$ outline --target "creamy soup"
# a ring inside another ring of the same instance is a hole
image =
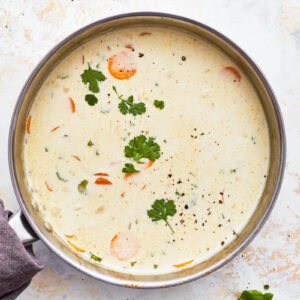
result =
[[[32,190],[33,204],[39,211],[47,229],[51,231],[66,245],[84,259],[102,267],[134,274],[165,273],[189,267],[212,256],[236,238],[254,212],[264,188],[269,161],[269,141],[268,128],[263,110],[254,88],[246,76],[231,59],[214,46],[197,37],[170,29],[145,28],[119,30],[105,34],[86,43],[75,50],[58,65],[53,70],[42,85],[36,97],[27,119],[24,154],[28,186]]]

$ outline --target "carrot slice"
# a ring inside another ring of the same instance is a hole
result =
[[[76,251],[81,252],[85,252],[85,250],[79,247],[70,241],[69,240],[67,241],[69,245],[75,249]]]
[[[60,128],[60,126],[57,126],[55,127],[50,131],[53,132]]]
[[[81,161],[81,159],[77,156],[75,155],[71,155],[72,157],[79,161]]]
[[[49,184],[48,185],[47,181],[45,181],[45,185],[48,190],[48,191],[53,192],[53,190]]]
[[[177,264],[172,265],[177,268],[180,268],[192,263],[194,260],[191,260]]]
[[[117,258],[118,260],[125,261],[130,259],[135,256],[138,251],[139,247],[137,238],[132,234],[129,232],[120,232],[114,236],[111,241],[110,246],[110,250],[111,254]]]
[[[141,32],[139,35],[141,36],[150,35],[153,33],[149,32]]]
[[[128,44],[124,46],[126,47],[125,48],[133,50],[134,49],[132,45],[133,44]]]
[[[155,161],[153,160],[149,160],[146,165],[145,168],[149,168],[153,165]]]
[[[27,120],[26,126],[26,130],[29,135],[31,131],[31,116],[29,116]]]
[[[125,173],[124,178],[126,180],[130,177],[134,175],[136,175],[140,172],[134,172],[130,173]]]
[[[71,111],[73,114],[76,110],[76,109],[74,101],[70,96],[69,99]]]
[[[112,183],[112,182],[105,178],[101,177],[100,177],[95,180],[95,184],[102,185],[111,185]]]
[[[108,173],[98,172],[100,173],[95,173],[94,176],[109,176],[109,174]]]
[[[130,54],[124,51],[123,51],[114,55],[108,59],[108,68],[109,72],[114,78],[122,80],[131,78],[136,72],[136,67],[133,56]]]
[[[240,82],[241,80],[241,75],[239,71],[235,68],[231,66],[228,66],[223,69],[226,73],[227,73],[231,75],[232,75],[234,83],[235,82]]]

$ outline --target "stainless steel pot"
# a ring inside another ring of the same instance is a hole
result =
[[[137,288],[151,288],[171,286],[184,283],[204,276],[216,270],[228,262],[247,246],[263,226],[273,207],[281,185],[285,162],[285,138],[283,122],[278,104],[271,89],[262,73],[249,57],[237,46],[230,40],[214,30],[200,23],[181,17],[166,14],[148,13],[135,13],[116,16],[99,21],[87,26],[71,35],[60,43],[51,51],[45,57],[35,69],[26,83],[18,99],[12,118],[9,139],[9,161],[11,178],[15,193],[22,211],[17,213],[10,221],[24,243],[30,243],[38,237],[55,253],[66,262],[82,272],[95,278],[107,282],[118,285]],[[45,227],[41,218],[31,205],[31,193],[28,189],[25,182],[25,172],[23,164],[23,145],[27,116],[37,91],[51,70],[65,57],[73,50],[94,37],[113,30],[126,27],[130,27],[141,26],[146,28],[150,26],[169,27],[199,36],[220,48],[225,53],[231,57],[250,79],[258,94],[265,113],[269,128],[270,140],[270,165],[267,178],[267,182],[258,206],[246,226],[234,241],[229,244],[220,252],[209,259],[193,267],[169,274],[159,275],[130,275],[107,270],[95,266],[81,259],[58,241]]]

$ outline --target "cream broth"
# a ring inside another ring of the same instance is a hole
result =
[[[264,113],[255,90],[245,75],[232,60],[212,45],[194,36],[169,29],[139,28],[121,30],[105,34],[81,46],[56,66],[39,90],[28,117],[24,146],[24,157],[28,186],[32,190],[33,204],[38,209],[45,221],[45,226],[56,234],[60,240],[85,259],[106,268],[137,274],[162,273],[180,270],[204,260],[219,251],[234,239],[246,224],[253,212],[264,188],[269,161],[269,135]],[[143,156],[139,164],[132,156],[126,157],[125,149],[133,138],[143,135],[148,143],[151,136],[159,147],[155,159]],[[149,214],[156,199],[163,199],[163,205],[169,200],[177,208],[164,219],[154,221]],[[81,75],[90,67],[93,70],[101,71],[106,79],[101,81],[98,73],[96,83],[101,91],[85,82]],[[131,105],[124,102],[132,94],[135,103],[144,103],[145,113],[134,115],[129,112]],[[140,172],[134,174],[122,172],[126,162]],[[123,102],[123,114],[118,106]],[[94,95],[86,101],[86,94]]]

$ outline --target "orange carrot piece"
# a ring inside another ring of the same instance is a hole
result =
[[[149,160],[146,165],[145,168],[149,168],[153,165],[155,161],[153,160]]]
[[[76,109],[74,101],[71,97],[69,97],[69,101],[72,114],[73,113],[77,110]]]
[[[57,126],[55,127],[50,131],[53,132],[60,128],[60,126]]]
[[[81,159],[77,156],[75,155],[71,155],[72,157],[79,161],[81,161]]]
[[[136,238],[132,233],[128,232],[120,232],[114,236],[111,241],[110,246],[110,250],[111,254],[121,261],[125,261],[130,259],[135,256],[138,251],[139,247],[138,242]]]
[[[95,180],[95,184],[102,185],[110,185],[113,183],[106,178],[100,177]]]
[[[172,265],[177,268],[180,268],[192,263],[194,260],[191,260],[177,264]]]
[[[149,32],[141,32],[139,35],[141,36],[150,35],[153,33]]]
[[[109,176],[109,174],[108,173],[98,172],[100,173],[95,173],[94,176]]]
[[[239,71],[235,68],[230,66],[228,66],[224,68],[224,71],[231,74],[231,76],[232,74],[234,78],[233,81],[236,82],[240,82],[241,80],[241,75]]]
[[[72,243],[72,242],[68,240],[69,241],[67,241],[69,245],[75,249],[76,251],[81,252],[87,252],[85,250]]]
[[[133,76],[136,72],[136,67],[135,65],[133,56],[128,53],[124,51],[123,51],[111,56],[108,60],[108,70],[111,75],[115,78],[121,80],[128,79]]]
[[[29,116],[27,120],[26,126],[26,130],[29,135],[31,131],[31,116]]]
[[[133,50],[134,49],[132,45],[133,44],[128,44],[124,46],[126,47],[125,48]]]
[[[124,178],[126,180],[130,177],[134,175],[136,175],[140,172],[134,172],[130,173],[125,173]]]
[[[49,184],[48,185],[47,181],[45,181],[45,185],[48,190],[48,191],[53,192],[53,190]]]
[[[125,196],[125,192],[122,192],[120,196],[123,197]]]

